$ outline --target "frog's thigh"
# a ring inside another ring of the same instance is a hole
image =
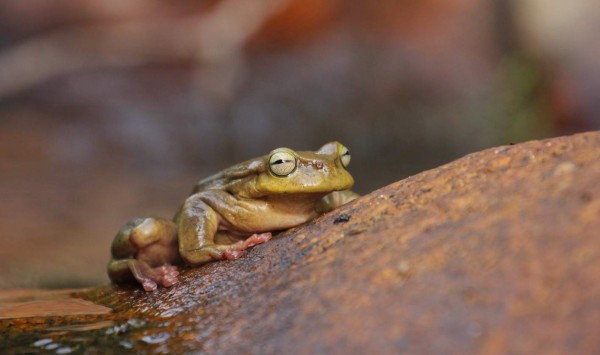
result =
[[[129,261],[133,259],[122,259],[118,260],[114,259],[111,259],[108,265],[108,274],[110,279],[114,282],[118,283],[122,282],[133,281],[134,277],[129,267]]]
[[[111,252],[114,259],[123,259],[135,257],[140,251],[152,246],[154,248],[160,245],[170,249],[177,241],[177,228],[176,224],[169,220],[161,218],[135,218],[126,223],[117,234],[114,239],[111,248]]]
[[[189,264],[196,265],[208,262],[212,260],[219,260],[224,258],[223,252],[226,250],[226,246],[216,245],[214,240],[218,227],[220,218],[216,212],[202,200],[201,194],[191,195],[187,200],[178,215],[179,235],[179,248],[180,254],[184,261]]]
[[[131,257],[135,255],[137,250],[133,245],[130,240],[130,236],[132,229],[141,223],[145,219],[141,218],[134,218],[126,223],[117,233],[113,240],[111,247],[111,253],[114,259],[122,259]]]

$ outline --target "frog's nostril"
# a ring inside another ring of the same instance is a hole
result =
[[[323,162],[319,161],[314,161],[313,164],[317,169],[322,169],[324,165]]]

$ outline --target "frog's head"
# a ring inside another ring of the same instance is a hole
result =
[[[326,194],[330,192],[350,189],[355,181],[346,169],[350,162],[351,158],[349,150],[339,142],[329,142],[316,151],[303,151],[299,152],[286,148],[277,148],[265,157],[266,168],[256,179],[256,189],[264,194]]]

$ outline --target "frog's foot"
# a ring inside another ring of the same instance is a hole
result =
[[[143,287],[145,291],[154,291],[158,286],[169,287],[178,282],[179,273],[176,266],[169,265],[165,265],[153,268],[145,262],[138,260],[130,260],[129,267],[134,277]]]
[[[160,275],[160,284],[164,287],[169,287],[178,282],[179,271],[176,266],[170,265],[164,265],[159,267],[153,268],[153,271]]]
[[[251,247],[268,241],[272,238],[272,234],[270,232],[268,233],[254,234],[248,238],[233,245],[224,252],[225,259],[231,260],[238,259],[243,255],[245,250]]]

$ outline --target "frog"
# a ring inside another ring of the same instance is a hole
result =
[[[111,245],[111,258],[108,265],[108,275],[113,283],[137,282],[147,291],[152,291],[160,287],[170,287],[178,282],[179,273],[178,264],[197,266],[213,261],[238,259],[251,247],[269,241],[275,232],[298,226],[357,198],[358,194],[351,190],[355,180],[347,169],[351,160],[350,150],[341,143],[334,141],[326,144],[315,151],[297,151],[283,147],[272,150],[269,154],[245,161],[199,181],[179,208],[173,219],[157,217],[140,217],[131,219],[118,231]]]

